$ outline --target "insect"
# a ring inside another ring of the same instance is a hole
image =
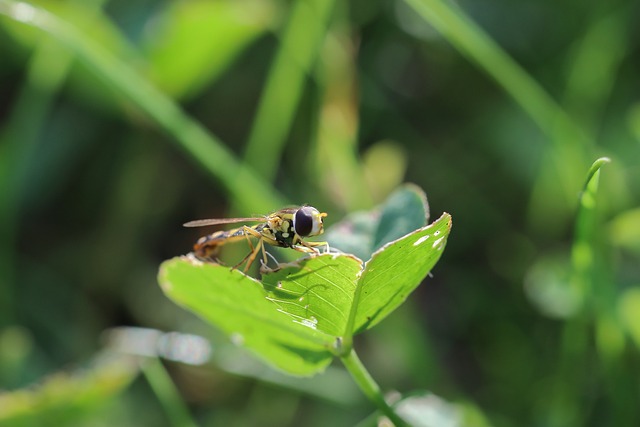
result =
[[[245,262],[244,272],[248,271],[261,249],[263,253],[263,267],[268,270],[267,263],[267,253],[264,247],[265,243],[273,246],[291,248],[297,251],[307,253],[319,253],[318,247],[324,246],[328,247],[328,242],[307,242],[302,238],[323,234],[323,221],[327,214],[319,212],[316,208],[306,205],[298,207],[284,208],[262,217],[218,219],[207,219],[191,221],[184,224],[185,227],[198,227],[245,222],[261,222],[252,226],[245,225],[235,229],[224,231],[220,231],[201,237],[194,245],[194,252],[200,259],[214,259],[221,246],[228,243],[245,239],[252,250],[237,264],[232,268],[236,268]],[[251,242],[252,237],[258,239],[256,246]]]

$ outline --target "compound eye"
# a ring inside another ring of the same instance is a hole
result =
[[[297,234],[303,237],[309,236],[314,228],[314,208],[306,207],[301,207],[296,213],[294,217],[294,229]]]

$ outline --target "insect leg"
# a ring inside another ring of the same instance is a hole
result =
[[[245,238],[250,248],[250,252],[241,260],[231,268],[232,270],[237,268],[247,260],[255,250],[253,244],[250,239],[248,234],[245,232],[244,227],[240,230],[242,230],[242,234]],[[249,267],[244,267],[246,268],[242,271],[246,271]]]
[[[280,268],[281,265],[275,257],[270,253],[269,253],[263,245],[263,250],[264,260],[261,260],[261,262],[260,273],[263,274],[276,271]],[[275,268],[272,268],[268,266],[268,264],[267,257],[271,259],[276,266]]]
[[[251,251],[237,264],[232,268],[236,268],[240,265],[246,261],[246,264],[243,270],[245,274],[253,263],[258,253],[262,249],[264,253],[264,251],[262,235],[257,231],[252,228],[247,226],[243,226],[242,228],[244,236],[245,236],[250,247]],[[255,248],[251,242],[250,237],[254,237],[258,238],[258,242]]]
[[[248,258],[244,269],[243,270],[246,274],[246,272],[253,263],[254,262],[257,255],[262,248],[263,253],[263,255],[265,251],[264,248],[264,243],[262,239],[260,239],[257,244],[255,248],[250,253],[247,258]]]
[[[329,242],[307,242],[301,239],[297,246],[292,247],[300,252],[311,253],[320,253],[320,250],[315,248],[321,247],[326,247],[326,252],[330,252]]]

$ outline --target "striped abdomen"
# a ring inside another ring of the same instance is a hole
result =
[[[202,237],[195,243],[193,248],[196,255],[201,258],[210,258],[215,256],[222,245],[228,243],[246,239],[245,227],[240,228],[223,231],[219,231]],[[259,232],[265,227],[261,224],[252,228]]]

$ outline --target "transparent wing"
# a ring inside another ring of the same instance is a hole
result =
[[[244,222],[264,222],[266,217],[249,217],[247,218],[228,218],[208,219],[196,220],[187,222],[182,225],[185,227],[199,227],[216,225],[237,223]]]

